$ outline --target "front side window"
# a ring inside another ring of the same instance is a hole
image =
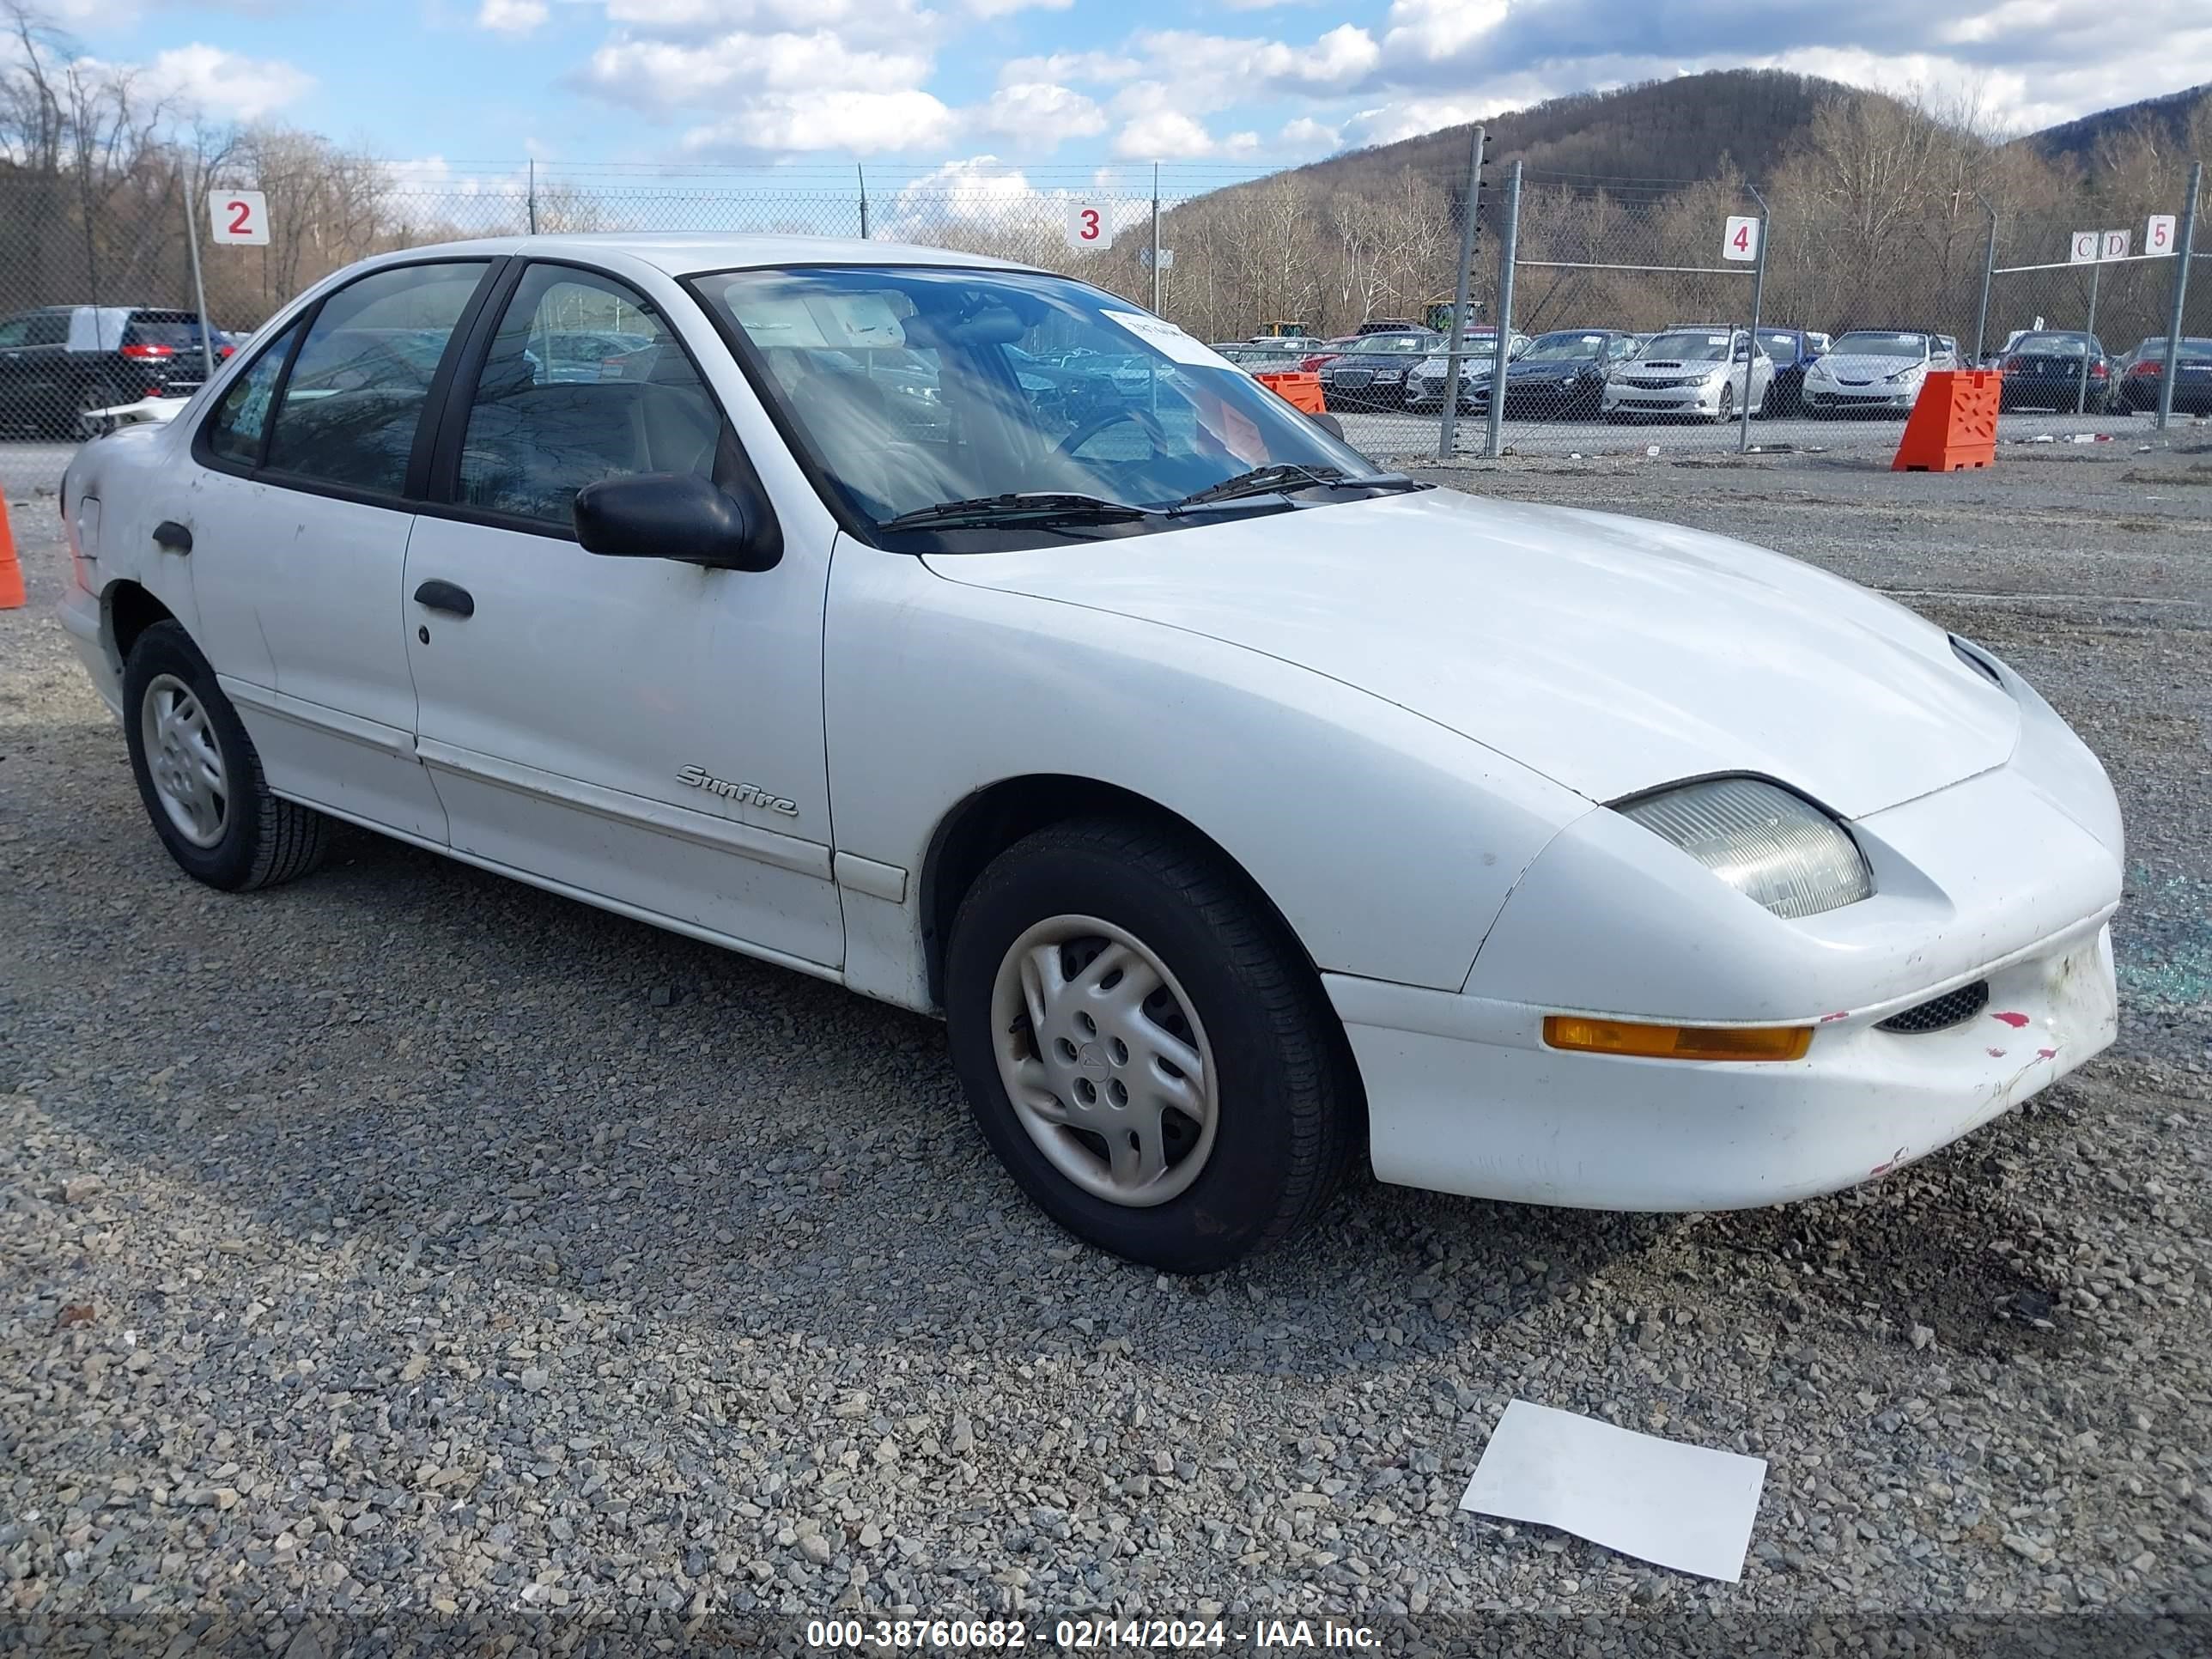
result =
[[[1263,467],[1295,466],[1346,480],[1379,477],[1373,466],[1201,343],[1115,297],[1073,281],[1037,273],[921,267],[819,267],[722,273],[690,279],[704,302],[751,349],[764,385],[818,471],[860,516],[878,526],[934,507],[1008,495],[1073,495],[1130,509],[1163,509]]]
[[[714,477],[724,429],[720,411],[660,314],[632,289],[610,278],[563,266],[536,265],[526,271],[502,316],[475,386],[460,459],[457,500],[467,507],[565,530],[571,526],[574,498],[583,485],[609,477],[648,472]]]
[[[270,343],[248,370],[228,385],[206,429],[206,444],[213,456],[237,465],[251,467],[258,464],[264,430],[275,387],[300,325],[295,324]]]
[[[272,470],[364,491],[396,495],[402,492],[428,389],[454,329],[488,267],[484,261],[395,267],[362,277],[326,298],[317,313],[285,384],[270,436],[266,465]]]

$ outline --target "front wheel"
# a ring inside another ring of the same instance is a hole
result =
[[[1735,394],[1732,386],[1723,386],[1719,393],[1714,422],[1717,426],[1726,426],[1735,416]]]
[[[946,961],[946,1015],[955,1066],[984,1138],[1029,1197],[1071,1234],[1131,1261],[1179,1274],[1214,1272],[1286,1237],[1316,1216],[1340,1182],[1354,1136],[1358,1091],[1331,1010],[1304,954],[1241,873],[1188,834],[1135,820],[1091,818],[1045,828],[1000,855],[961,904]]]
[[[149,625],[131,647],[124,678],[125,730],[133,774],[154,829],[176,863],[195,878],[223,890],[243,890],[270,885],[306,872],[321,861],[326,848],[328,820],[318,812],[275,796],[267,787],[257,751],[207,662],[181,626],[172,621]]]

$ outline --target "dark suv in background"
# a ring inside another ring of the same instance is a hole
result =
[[[0,434],[37,434],[67,438],[81,436],[81,417],[90,410],[136,401],[148,396],[186,396],[204,380],[200,318],[191,310],[78,305],[42,307],[0,319]],[[208,337],[218,362],[234,349],[228,335],[212,329]]]

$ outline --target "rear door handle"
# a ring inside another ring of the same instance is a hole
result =
[[[158,524],[152,532],[152,540],[161,549],[180,555],[189,555],[192,550],[193,540],[190,529],[174,521],[164,520]]]
[[[429,609],[447,612],[464,618],[472,617],[475,608],[473,599],[468,591],[453,583],[441,580],[430,580],[418,586],[413,596],[416,602]]]

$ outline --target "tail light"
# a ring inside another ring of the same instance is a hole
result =
[[[2101,361],[2090,363],[2089,372],[2092,378],[2101,380],[2108,377],[2108,366]]]
[[[2001,366],[2002,369],[2008,372],[2017,371],[2023,368],[2023,360],[2015,356],[2004,358]]]
[[[2130,377],[2138,376],[2154,377],[2162,374],[2162,364],[2155,360],[2144,360],[2131,365],[2126,372]]]
[[[234,344],[225,343],[218,348],[216,354],[218,359],[226,360],[234,354],[236,349]]]
[[[1334,354],[1317,354],[1304,358],[1300,364],[1300,371],[1307,373],[1316,372],[1325,362],[1330,360]]]
[[[163,344],[135,343],[121,346],[119,356],[137,361],[165,360],[175,356],[174,348]]]

